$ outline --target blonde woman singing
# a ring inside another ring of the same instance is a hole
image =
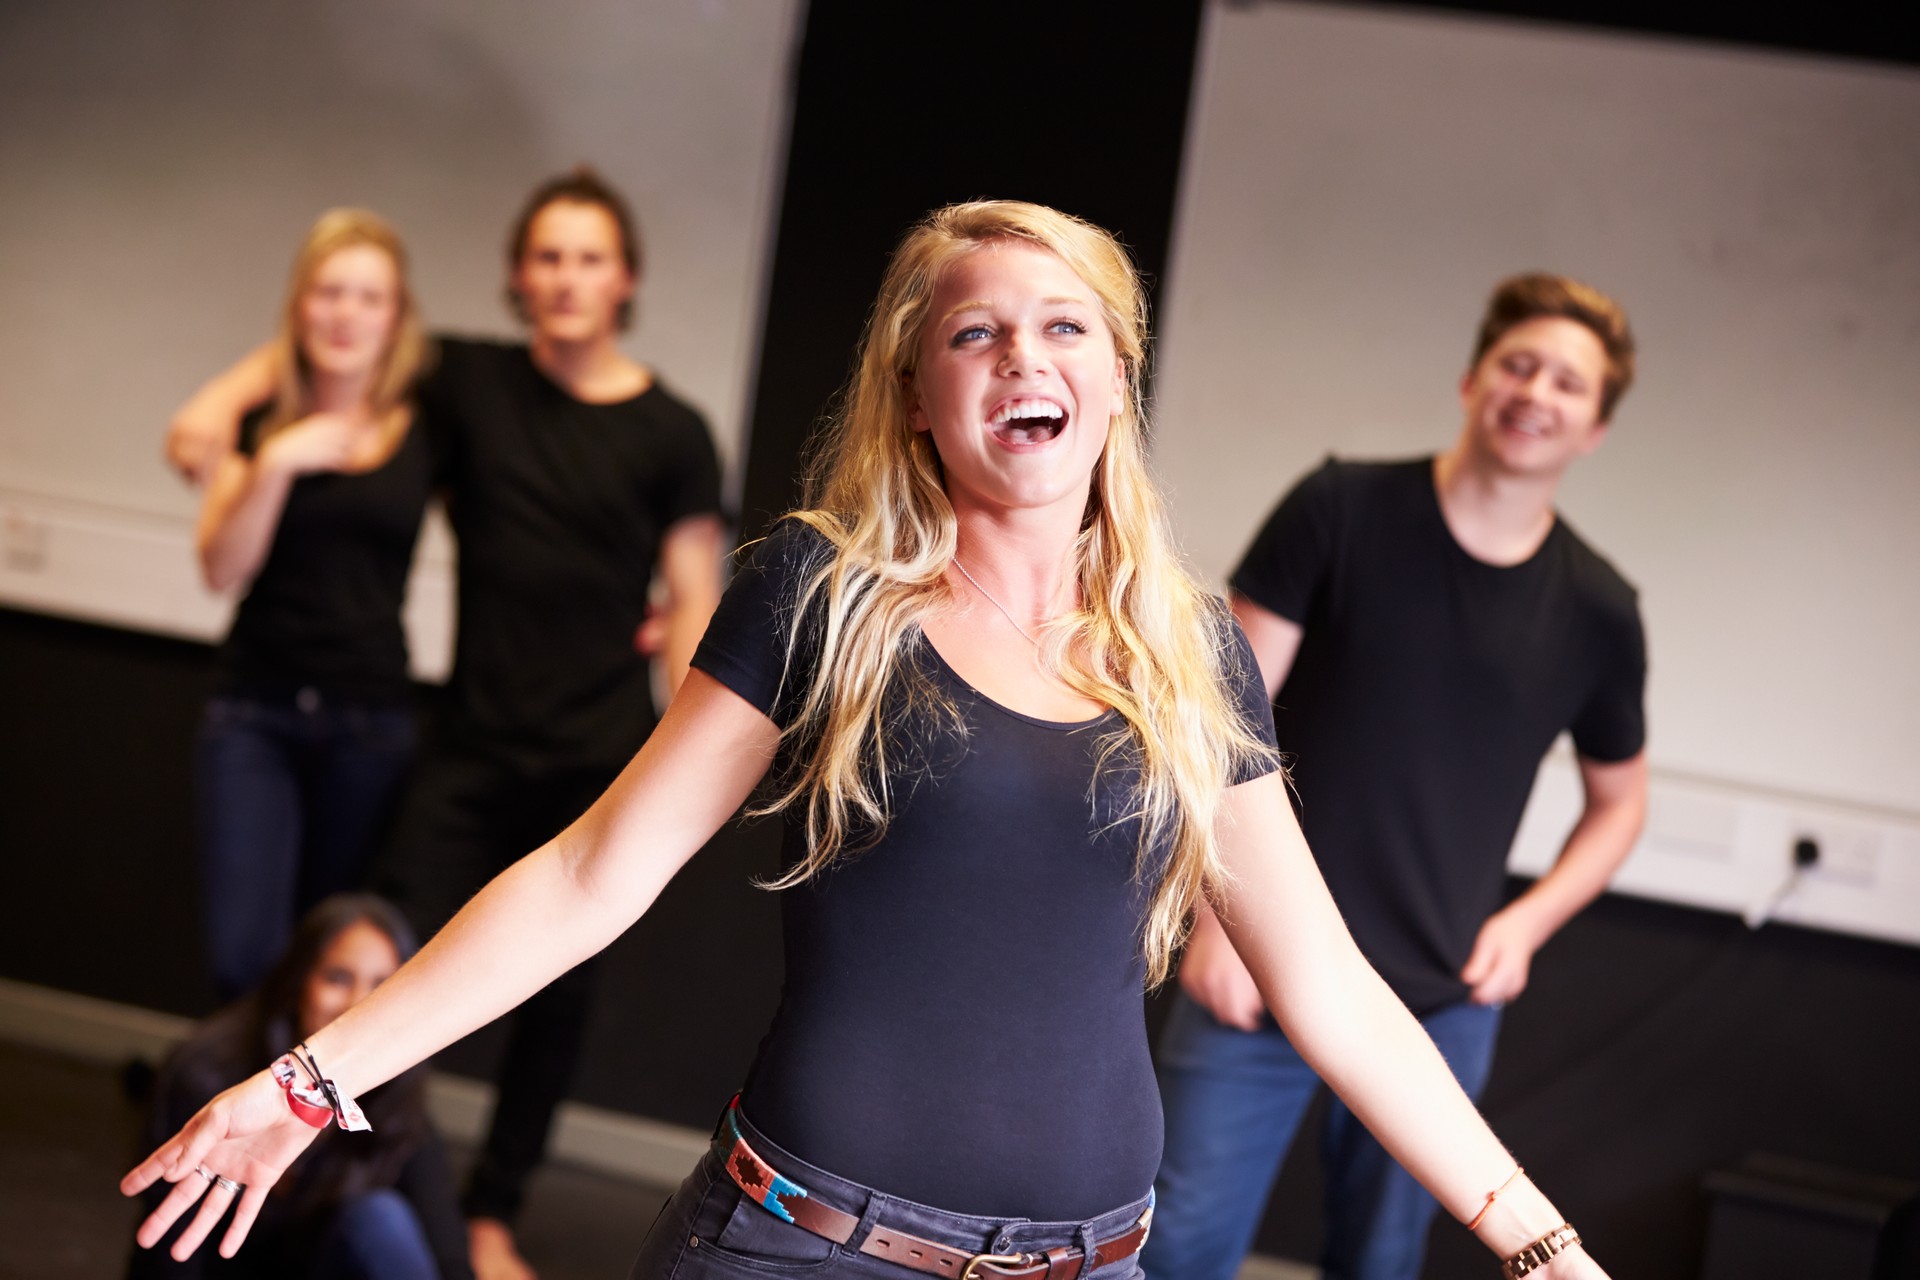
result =
[[[620,934],[754,789],[785,821],[786,982],[782,1003],[745,1090],[643,1244],[634,1277],[1135,1278],[1162,1131],[1142,1012],[1142,984],[1162,980],[1196,904],[1211,902],[1290,1035],[1395,1153],[1500,1256],[1551,1257],[1539,1275],[1602,1276],[1485,1127],[1424,1034],[1354,949],[1299,834],[1274,757],[1265,692],[1243,637],[1178,564],[1146,468],[1140,385],[1146,338],[1141,286],[1118,243],[1099,229],[1039,206],[991,201],[941,209],[910,232],[890,263],[843,409],[802,509],[777,527],[730,589],[659,732],[583,819],[499,877],[378,994],[312,1038],[294,1062],[226,1092],[126,1178],[131,1193],[165,1177],[176,1187],[139,1233],[149,1243],[199,1202],[175,1249],[193,1249],[240,1199],[220,1248],[237,1249],[268,1187],[312,1133],[294,1105],[317,1119],[528,995]]]

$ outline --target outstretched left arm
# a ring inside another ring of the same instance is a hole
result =
[[[1602,892],[1631,851],[1645,821],[1648,793],[1648,766],[1644,750],[1624,761],[1603,763],[1581,755],[1578,760],[1585,798],[1584,809],[1553,867],[1530,888],[1483,924],[1461,976],[1476,1004],[1497,1004],[1515,999],[1527,985],[1533,954],[1564,925]]]
[[[1480,1214],[1488,1193],[1510,1178],[1516,1163],[1485,1124],[1420,1025],[1363,958],[1346,929],[1296,823],[1281,775],[1273,773],[1230,789],[1219,833],[1228,879],[1214,894],[1214,908],[1290,1042],[1402,1165],[1463,1223]],[[1510,1183],[1481,1219],[1475,1234],[1497,1254],[1508,1257],[1561,1225],[1563,1218],[1523,1175]],[[1545,1280],[1591,1280],[1605,1273],[1577,1246],[1537,1273]]]

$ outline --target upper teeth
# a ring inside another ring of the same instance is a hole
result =
[[[1065,413],[1062,407],[1048,400],[1021,398],[1002,404],[993,412],[990,422],[995,425],[1003,424],[1015,418],[1033,418],[1038,417],[1056,420],[1064,418]]]

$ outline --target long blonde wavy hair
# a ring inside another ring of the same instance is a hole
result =
[[[391,430],[404,425],[412,386],[427,366],[431,352],[409,281],[408,260],[404,244],[390,223],[366,210],[337,207],[323,213],[310,230],[295,255],[273,345],[278,372],[274,394],[260,430],[260,439],[313,413],[310,370],[303,344],[301,303],[322,265],[336,252],[364,244],[384,252],[395,266],[396,294],[395,323],[369,391],[369,408],[374,418]]]
[[[780,889],[807,881],[884,832],[889,812],[889,754],[902,708],[943,707],[944,699],[902,659],[918,641],[921,620],[957,602],[944,571],[956,552],[956,521],[930,434],[913,430],[911,386],[931,297],[944,271],[960,256],[995,242],[1023,242],[1054,254],[1092,288],[1124,368],[1126,389],[1095,472],[1075,551],[1080,606],[1049,622],[1039,638],[1042,668],[1082,695],[1116,709],[1125,723],[1102,745],[1101,769],[1121,758],[1139,768],[1127,816],[1141,822],[1136,874],[1151,874],[1161,847],[1170,852],[1153,893],[1142,940],[1149,982],[1162,982],[1206,888],[1222,876],[1214,833],[1223,795],[1241,764],[1270,751],[1243,720],[1229,692],[1234,653],[1225,609],[1191,578],[1173,548],[1161,500],[1149,475],[1142,385],[1147,339],[1146,299],[1137,273],[1115,237],[1089,223],[1040,205],[983,200],[939,209],[910,230],[891,259],[860,346],[856,366],[807,475],[806,506],[790,516],[822,534],[832,549],[804,574],[793,616],[818,619],[806,642],[818,648],[806,685],[785,691],[796,711],[785,732],[792,763],[760,811],[804,806],[807,855],[771,885]],[[788,641],[788,672],[803,630],[797,624]]]

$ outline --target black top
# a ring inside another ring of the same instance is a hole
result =
[[[783,897],[786,971],[781,1003],[749,1079],[742,1106],[758,1128],[805,1160],[893,1195],[963,1213],[1055,1220],[1083,1219],[1144,1196],[1159,1162],[1162,1122],[1143,1018],[1142,924],[1166,851],[1136,876],[1139,823],[1126,819],[1136,775],[1127,750],[1096,777],[1099,748],[1126,725],[1114,711],[1082,723],[1045,722],[1001,707],[965,684],[921,637],[907,659],[958,707],[965,736],[930,711],[904,717],[891,737],[891,821],[881,841]],[[785,726],[809,677],[805,643],[784,691],[781,669],[802,567],[830,550],[821,535],[789,521],[779,526],[729,588],[692,663]],[[1271,721],[1249,648],[1235,630],[1240,672],[1234,692],[1248,720],[1267,739]],[[804,856],[803,814],[790,808],[783,837],[786,866]]]
[[[194,1216],[190,1211],[151,1250],[134,1246],[126,1280],[238,1280],[308,1274],[314,1250],[331,1222],[332,1212],[342,1195],[391,1188],[407,1199],[420,1223],[442,1280],[473,1280],[465,1220],[459,1208],[449,1156],[438,1136],[414,1116],[418,1138],[396,1146],[396,1134],[404,1128],[395,1112],[394,1081],[361,1097],[374,1134],[348,1133],[331,1128],[319,1134],[270,1191],[244,1245],[233,1259],[221,1259],[216,1250],[224,1224],[184,1263],[171,1260],[166,1251]],[[216,1024],[210,1022],[172,1054],[160,1073],[142,1150],[152,1150],[171,1138],[211,1097],[245,1079],[271,1058],[245,1063],[234,1059],[223,1036],[207,1034]],[[150,1211],[173,1187],[162,1180],[143,1195]]]
[[[365,473],[327,472],[302,475],[292,482],[266,559],[239,606],[221,653],[221,686],[226,692],[278,697],[307,686],[342,702],[400,705],[410,698],[406,640],[400,616],[416,539],[433,480],[433,455],[426,433],[416,421],[387,462]],[[238,451],[251,458],[257,452],[264,407],[242,421]]]
[[[654,722],[647,661],[633,650],[664,532],[681,518],[719,512],[719,466],[709,431],[700,415],[657,383],[632,399],[605,405],[576,400],[537,369],[526,346],[442,338],[438,365],[420,387],[421,408],[448,449],[449,514],[459,541],[459,627],[452,688],[457,729],[531,761],[553,766],[619,766],[636,751]]]
[[[1234,591],[1305,629],[1294,664],[1275,700],[1277,736],[1291,763],[1302,825],[1334,897],[1365,954],[1412,1010],[1422,1013],[1466,996],[1458,976],[1479,928],[1500,904],[1506,860],[1542,756],[1565,728],[1582,754],[1600,761],[1624,761],[1643,747],[1644,641],[1633,588],[1559,518],[1533,557],[1501,568],[1472,558],[1453,538],[1442,517],[1429,458],[1390,463],[1326,462],[1283,499],[1231,578]]]

